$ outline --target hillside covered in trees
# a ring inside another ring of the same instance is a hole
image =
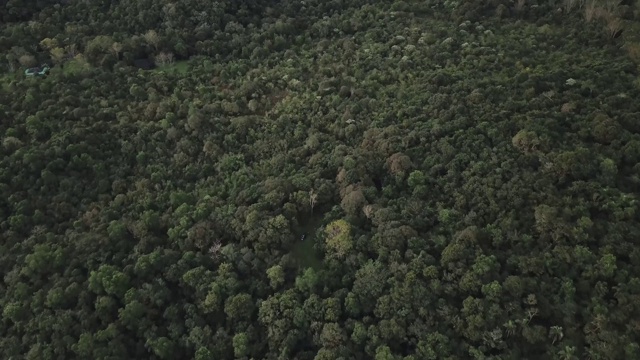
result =
[[[8,0],[0,3],[0,343],[1,359],[191,359],[344,360],[501,359],[640,359],[640,233],[638,191],[640,184],[640,4],[633,1],[581,0],[397,1],[349,0],[261,1],[137,0]],[[25,76],[25,69],[44,64],[52,66],[49,76]]]

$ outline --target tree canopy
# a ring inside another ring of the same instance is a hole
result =
[[[640,256],[637,188],[640,184],[640,31],[638,4],[609,0],[525,1],[235,1],[6,1],[0,5],[0,290],[0,359],[403,359],[640,359]],[[47,77],[24,77],[24,69],[41,63],[52,66]]]

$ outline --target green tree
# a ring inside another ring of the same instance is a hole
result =
[[[226,300],[224,308],[225,313],[229,319],[236,320],[236,321],[249,320],[254,309],[254,302],[250,295],[245,293],[241,293],[231,297]]]
[[[366,204],[366,199],[363,193],[360,189],[353,189],[345,194],[341,202],[341,206],[347,215],[354,217],[360,214],[364,205]]]
[[[346,335],[340,325],[336,323],[326,323],[323,327],[320,336],[320,341],[323,347],[330,348],[335,348],[340,347],[346,345]]]
[[[413,170],[409,175],[407,179],[407,184],[408,184],[410,188],[415,190],[417,187],[422,186],[426,184],[426,178],[423,172],[419,170]]]
[[[97,294],[104,293],[122,298],[126,292],[130,287],[130,280],[129,276],[117,270],[114,266],[108,265],[102,265],[96,270],[91,272],[89,278],[89,289]]]
[[[392,360],[396,359],[396,358],[391,351],[391,349],[387,346],[380,346],[376,349],[375,360]]]
[[[109,36],[105,35],[98,35],[88,42],[85,48],[84,54],[89,62],[96,64],[106,53],[108,53],[110,48],[113,43],[113,39]]]
[[[386,272],[381,262],[369,260],[366,264],[361,267],[356,273],[352,291],[358,300],[359,303],[363,310],[367,312],[373,311],[376,301],[385,291],[387,276]]]
[[[343,219],[339,220],[336,220],[327,225],[325,229],[326,245],[329,252],[329,255],[340,259],[345,257],[350,252],[353,247],[353,241],[351,237],[351,225]]]
[[[147,345],[153,352],[157,356],[162,359],[171,359],[174,355],[175,345],[169,338],[165,337],[160,337],[155,339],[151,339],[147,341]]]
[[[284,284],[285,276],[284,270],[283,269],[281,265],[275,265],[268,269],[267,270],[267,277],[269,278],[270,284],[273,289],[277,289],[278,288],[282,285]]]
[[[355,343],[360,345],[364,344],[367,338],[367,330],[365,326],[361,322],[357,322],[354,327],[351,337],[351,340]]]
[[[234,353],[236,357],[244,357],[248,355],[250,347],[249,339],[246,333],[239,333],[233,336],[233,343]]]
[[[295,282],[296,288],[303,292],[308,293],[313,293],[314,290],[318,281],[318,276],[313,268],[307,268],[301,275],[296,278]]]

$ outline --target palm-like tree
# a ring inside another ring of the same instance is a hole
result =
[[[511,320],[508,321],[508,322],[504,324],[504,328],[505,326],[507,336],[509,336],[514,335],[517,329],[517,323]]]
[[[562,339],[564,335],[563,332],[563,328],[559,326],[552,326],[549,332],[549,336],[552,340],[552,344]]]
[[[578,358],[575,354],[576,352],[576,348],[572,346],[565,346],[564,349],[560,350],[558,353],[559,359],[564,360],[578,360]]]

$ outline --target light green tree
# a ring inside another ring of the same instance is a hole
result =
[[[343,258],[350,252],[353,247],[353,241],[351,235],[351,225],[346,221],[341,219],[332,222],[326,226],[325,230],[326,238],[326,245],[329,251],[329,255],[338,258]]]
[[[233,344],[234,354],[237,358],[247,356],[249,352],[249,339],[246,333],[242,332],[237,334],[233,337],[232,344]]]
[[[284,271],[281,265],[275,265],[270,268],[266,270],[268,279],[269,277],[270,284],[273,289],[277,289],[279,287],[284,283],[285,277]]]

